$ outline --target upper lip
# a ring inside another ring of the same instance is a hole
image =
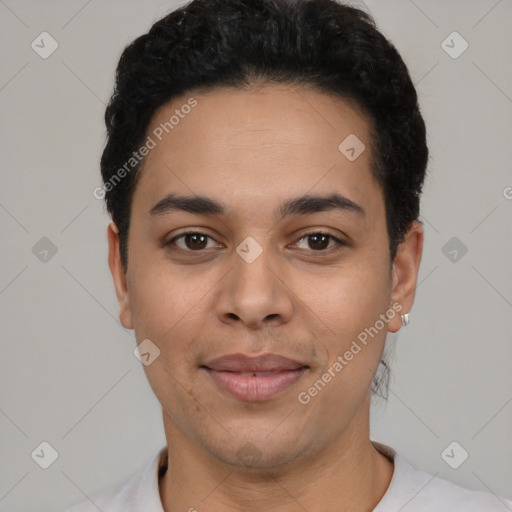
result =
[[[219,357],[209,361],[202,365],[210,369],[217,371],[248,372],[261,372],[293,370],[308,366],[303,363],[277,354],[266,354],[258,356],[250,356],[238,353]]]

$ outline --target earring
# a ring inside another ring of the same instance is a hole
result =
[[[410,322],[410,317],[408,313],[405,313],[407,314],[401,315],[402,322],[402,326],[407,326]]]

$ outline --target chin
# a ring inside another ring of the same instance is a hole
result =
[[[230,437],[224,433],[221,439],[211,442],[202,443],[209,453],[226,464],[240,468],[257,469],[266,470],[293,462],[299,455],[305,451],[304,439],[301,435],[291,436],[288,430],[287,437],[281,438],[275,436],[272,440],[266,432],[270,429],[263,429],[253,435],[243,434],[239,429],[238,434]]]

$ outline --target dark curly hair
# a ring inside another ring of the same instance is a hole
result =
[[[127,245],[132,197],[140,174],[142,161],[133,166],[133,171],[123,173],[123,179],[112,180],[144,141],[149,124],[156,110],[176,96],[195,90],[219,87],[249,87],[259,83],[277,83],[308,86],[353,102],[367,114],[371,125],[371,171],[383,190],[391,261],[410,224],[419,217],[419,202],[428,158],[425,125],[418,106],[417,95],[406,66],[396,49],[377,29],[371,16],[359,9],[330,0],[193,0],[157,21],[146,34],[139,37],[124,49],[117,68],[115,88],[105,113],[107,140],[101,159],[101,171],[104,183],[104,195],[108,211],[119,230],[122,264],[126,270],[128,263]]]

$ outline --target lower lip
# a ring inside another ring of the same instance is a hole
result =
[[[237,373],[225,371],[218,371],[207,368],[204,368],[216,384],[223,390],[237,399],[245,401],[256,402],[264,401],[269,399],[289,388],[299,380],[308,368],[302,368],[295,370],[285,370],[275,374],[258,376],[243,376]]]

